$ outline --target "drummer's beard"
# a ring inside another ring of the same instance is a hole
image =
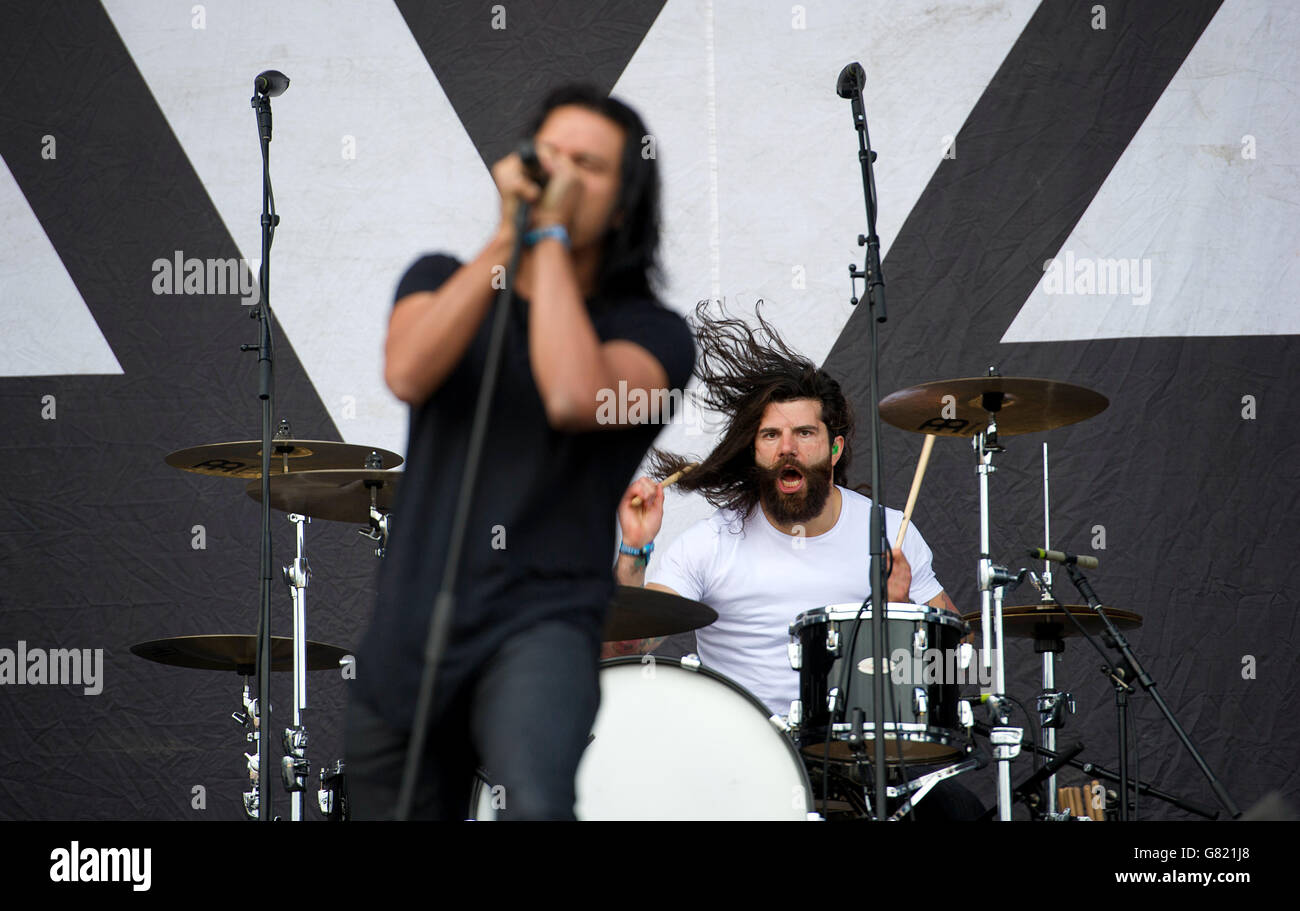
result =
[[[805,465],[790,457],[770,468],[756,466],[761,503],[766,513],[775,524],[786,525],[808,521],[821,513],[829,497],[832,479],[833,467],[828,456],[823,462]],[[803,483],[796,492],[788,494],[779,489],[782,473],[791,468],[796,470],[803,476]]]

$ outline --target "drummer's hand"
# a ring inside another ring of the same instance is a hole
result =
[[[890,573],[887,588],[889,602],[910,603],[911,570],[908,561],[899,548],[892,548],[892,569]]]
[[[654,540],[662,525],[664,508],[664,495],[661,485],[645,476],[633,482],[626,490],[619,504],[618,517],[623,537],[623,543],[632,548],[642,547]],[[631,501],[637,495],[642,501],[634,506]]]

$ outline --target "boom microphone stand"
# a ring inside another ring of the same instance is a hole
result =
[[[263,167],[262,189],[261,242],[262,259],[259,280],[259,305],[249,315],[260,323],[258,345],[241,345],[241,351],[257,351],[259,363],[259,396],[262,406],[260,589],[257,654],[258,698],[260,717],[258,735],[258,778],[255,799],[259,800],[259,821],[272,821],[272,790],[266,785],[271,768],[269,726],[271,707],[270,695],[272,638],[270,605],[272,578],[270,469],[272,446],[271,422],[274,405],[273,345],[269,296],[269,256],[275,228],[280,221],[275,209],[269,174],[269,146],[272,135],[272,117],[270,98],[283,94],[290,80],[280,71],[268,70],[255,77],[255,93],[249,104],[256,112]]]
[[[1141,664],[1123,634],[1107,615],[1089,582],[1073,561],[1067,560],[1065,567],[1071,581],[1093,611],[1101,620],[1105,628],[1103,639],[1107,646],[1120,654],[1119,667],[1130,666],[1137,681],[1151,697],[1172,728],[1183,746],[1209,782],[1216,796],[1232,818],[1240,818],[1241,812],[1176,719],[1156,687],[1156,683]],[[1127,816],[1127,757],[1121,755],[1121,772],[1125,786],[1120,806]]]
[[[871,475],[872,501],[870,528],[870,583],[872,606],[873,655],[869,659],[877,670],[887,667],[887,652],[884,640],[884,616],[888,601],[882,560],[886,551],[882,470],[881,430],[879,406],[879,345],[878,324],[887,321],[884,287],[876,228],[877,202],[873,164],[877,154],[871,150],[862,93],[866,73],[857,61],[843,67],[837,81],[837,95],[851,101],[853,118],[859,141],[859,160],[863,178],[868,234],[858,236],[858,244],[865,247],[864,269],[860,270],[853,263],[849,267],[854,293],[850,303],[857,306],[856,279],[863,278],[870,314],[868,322],[870,351]],[[872,673],[874,716],[874,792],[876,796],[872,808],[877,819],[885,818],[885,796],[888,789],[884,732],[885,672]],[[853,660],[852,649],[856,641],[860,612],[842,664],[840,693],[847,695]],[[843,717],[847,702],[845,698],[830,707],[832,726],[836,716]]]

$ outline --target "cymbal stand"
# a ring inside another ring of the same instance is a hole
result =
[[[1052,623],[1035,627],[1035,651],[1042,654],[1042,690],[1037,701],[1037,707],[1044,748],[1050,751],[1056,750],[1056,730],[1065,726],[1066,709],[1073,713],[1072,695],[1057,690],[1055,680],[1055,658],[1057,653],[1064,651],[1064,641],[1059,632],[1062,628],[1060,624]],[[1050,549],[1050,518],[1048,444],[1043,442],[1044,549]],[[1041,584],[1034,578],[1034,585],[1040,592],[1040,601],[1044,604],[1054,603],[1050,593],[1052,578],[1050,561],[1045,561]],[[1046,812],[1051,819],[1057,812],[1057,797],[1056,776],[1054,772],[1047,780]]]
[[[1009,704],[1005,697],[1002,599],[1004,586],[1017,580],[1006,568],[991,561],[990,536],[989,476],[994,471],[993,456],[1006,450],[998,444],[996,416],[1002,405],[1003,394],[999,392],[984,392],[982,404],[988,416],[987,427],[975,434],[972,443],[978,459],[980,503],[980,544],[978,578],[981,595],[981,628],[985,633],[981,658],[985,672],[992,671],[993,689],[988,701],[991,719],[995,724],[990,738],[998,768],[998,799],[999,819],[1010,822],[1012,804],[1010,762],[1019,754],[1022,729],[1009,726]],[[989,367],[989,376],[997,376],[995,368]]]
[[[358,533],[376,542],[375,556],[382,559],[385,555],[388,539],[390,513],[382,511],[377,507],[379,484],[373,481],[366,481],[365,485],[370,491],[369,524],[368,529],[360,529]],[[373,451],[365,460],[365,469],[370,470],[383,470],[382,457]]]
[[[250,674],[244,676],[242,700],[244,712],[232,712],[233,719],[243,727],[247,728],[251,724],[253,730],[245,733],[245,741],[254,744],[254,753],[244,753],[251,785],[250,790],[242,793],[242,799],[246,815],[253,819],[258,819],[260,810],[259,758],[260,722],[257,699],[252,697],[250,684],[252,668],[249,668]]]
[[[288,520],[296,525],[296,556],[292,565],[283,567],[283,573],[293,599],[293,726],[284,729],[283,738],[284,754],[280,763],[284,787],[291,795],[291,820],[303,821],[303,795],[309,775],[309,766],[306,756],[308,734],[302,723],[302,712],[307,706],[306,688],[307,672],[305,620],[306,594],[311,574],[305,551],[305,526],[311,518],[297,513],[289,513]]]

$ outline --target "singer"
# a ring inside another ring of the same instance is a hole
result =
[[[599,704],[598,673],[601,627],[614,588],[612,516],[624,489],[660,430],[653,424],[601,424],[597,396],[624,383],[647,393],[684,387],[695,365],[689,324],[654,298],[659,230],[657,160],[641,155],[646,127],[633,109],[588,87],[569,86],[550,94],[529,131],[545,174],[531,180],[518,153],[502,158],[491,170],[500,194],[500,225],[485,247],[467,264],[445,254],[425,256],[410,266],[397,288],[385,349],[385,382],[410,408],[407,468],[380,577],[377,610],[357,657],[357,675],[347,719],[347,770],[354,818],[391,819],[397,802],[433,605],[441,580],[487,348],[496,288],[515,239],[513,226],[520,199],[532,207],[487,435],[456,587],[456,608],[438,672],[422,771],[410,815],[422,819],[466,819],[476,767],[487,770],[498,795],[497,816],[503,819],[573,819],[575,773]]]

